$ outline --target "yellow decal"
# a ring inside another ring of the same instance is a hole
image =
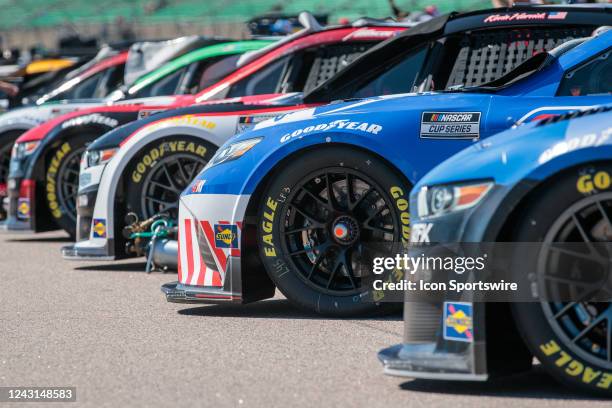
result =
[[[51,213],[54,218],[60,218],[62,214],[57,198],[56,176],[62,160],[71,150],[71,145],[67,142],[65,142],[57,149],[50,162],[46,175],[46,187],[47,199]]]
[[[540,349],[545,356],[552,359],[557,367],[564,368],[564,371],[567,375],[579,378],[584,384],[593,384],[598,387],[604,389],[609,389],[612,384],[612,373],[594,369],[575,359],[561,348],[554,339],[548,342],[540,345]]]
[[[135,169],[132,173],[132,180],[134,183],[138,183],[142,180],[143,174],[157,163],[157,160],[163,157],[168,153],[185,152],[189,152],[199,156],[204,157],[208,149],[203,145],[192,142],[182,141],[172,141],[170,142],[165,142],[149,150],[136,165]]]
[[[609,188],[612,183],[610,174],[604,171],[599,171],[593,174],[585,174],[580,176],[577,181],[576,188],[577,186],[577,191],[583,194],[589,194],[597,191],[598,190],[605,190]]]
[[[263,249],[266,256],[269,257],[276,257],[276,252],[273,240],[273,223],[278,203],[269,196],[266,203],[266,209],[263,215],[264,219],[262,222],[262,230],[266,233],[262,236],[262,240],[265,245]]]
[[[410,228],[410,221],[409,204],[405,197],[404,191],[400,187],[392,186],[390,190],[391,195],[395,200],[395,204],[400,212],[401,231],[402,237],[402,242],[409,242],[411,229]]]

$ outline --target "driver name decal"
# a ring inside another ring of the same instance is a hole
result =
[[[420,129],[420,138],[455,139],[478,139],[480,135],[480,122],[481,112],[423,112],[422,115]]]

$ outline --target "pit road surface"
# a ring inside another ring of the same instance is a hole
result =
[[[159,285],[177,279],[175,274],[143,274],[144,264],[138,260],[110,263],[64,261],[60,255],[60,247],[70,243],[62,234],[10,235],[5,233],[0,236],[0,386],[77,386],[77,402],[65,406],[98,406],[121,407],[133,406],[272,407],[514,407],[610,407],[610,401],[590,399],[572,393],[555,383],[539,370],[487,383],[458,383],[403,379],[384,376],[376,357],[378,349],[401,341],[402,324],[400,315],[385,318],[334,320],[296,310],[280,295],[273,299],[245,306],[235,305],[194,306],[167,303],[160,292]]]

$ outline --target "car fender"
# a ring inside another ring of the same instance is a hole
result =
[[[94,218],[107,220],[108,238],[114,238],[115,234],[114,217],[114,208],[117,197],[117,191],[123,178],[128,176],[126,172],[134,157],[156,141],[171,136],[185,136],[197,138],[219,148],[236,130],[238,116],[234,115],[220,116],[194,115],[185,115],[165,119],[150,123],[126,139],[110,162],[106,166],[102,174],[98,188],[98,192],[94,210]]]

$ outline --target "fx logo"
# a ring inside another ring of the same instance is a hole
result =
[[[430,241],[429,234],[434,224],[428,223],[418,223],[412,225],[411,232],[411,237],[410,241],[414,243],[429,243]]]

